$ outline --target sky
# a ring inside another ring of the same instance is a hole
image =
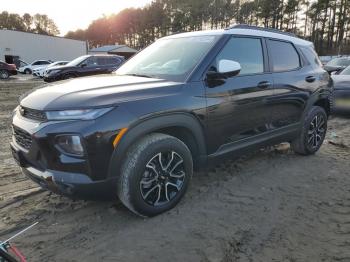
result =
[[[0,0],[4,2],[0,7],[0,12],[5,11],[22,15],[26,13],[33,15],[37,13],[46,14],[52,19],[54,20],[60,31],[60,35],[65,35],[69,30],[86,29],[91,22],[105,14],[107,15],[118,12],[125,8],[132,7],[141,7],[151,2],[153,0],[100,0],[96,1],[80,0]]]

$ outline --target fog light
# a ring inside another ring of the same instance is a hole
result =
[[[62,135],[57,137],[57,144],[61,150],[65,153],[75,155],[81,156],[84,154],[84,150],[82,144],[80,136],[76,135]]]

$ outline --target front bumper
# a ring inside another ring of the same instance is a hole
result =
[[[30,162],[26,160],[25,153],[13,142],[10,143],[12,153],[15,160],[21,168],[22,172],[33,181],[42,187],[43,189],[72,198],[77,199],[97,200],[104,199],[112,199],[116,197],[116,177],[102,180],[94,181],[86,174],[59,171],[55,170],[45,169],[39,170],[41,169],[31,166]]]
[[[60,75],[45,74],[43,77],[44,81],[47,82],[53,82],[61,80],[61,79]]]
[[[17,73],[17,70],[11,70],[9,71],[11,75],[17,75],[18,71]]]
[[[22,169],[23,173],[44,188],[57,193],[79,199],[95,199],[115,197],[115,177],[107,175],[111,156],[113,152],[113,140],[118,131],[110,131],[111,127],[106,125],[109,121],[100,118],[98,124],[95,120],[87,121],[76,121],[40,122],[29,120],[22,116],[17,109],[12,121],[13,133],[12,141],[10,144],[13,156]],[[85,152],[83,156],[66,155],[55,143],[57,136],[63,134],[79,134],[83,141]]]

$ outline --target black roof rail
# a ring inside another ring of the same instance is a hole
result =
[[[281,34],[290,36],[295,37],[297,36],[293,33],[281,31],[281,30],[273,28],[268,28],[255,26],[244,24],[237,24],[225,29],[225,30],[236,29],[248,29],[264,31],[269,32]]]

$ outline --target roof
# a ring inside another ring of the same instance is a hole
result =
[[[110,52],[127,53],[134,53],[138,52],[137,50],[129,47],[125,45],[107,45],[96,48],[90,49],[89,52]]]
[[[177,34],[165,37],[166,38],[172,38],[189,37],[196,36],[219,35],[229,34],[236,35],[242,35],[255,36],[266,37],[270,38],[279,39],[292,42],[296,45],[303,46],[313,46],[312,42],[304,40],[293,35],[294,34],[287,33],[277,30],[270,29],[266,29],[261,27],[247,26],[235,26],[227,29],[217,30],[208,30],[192,32],[184,33]]]

